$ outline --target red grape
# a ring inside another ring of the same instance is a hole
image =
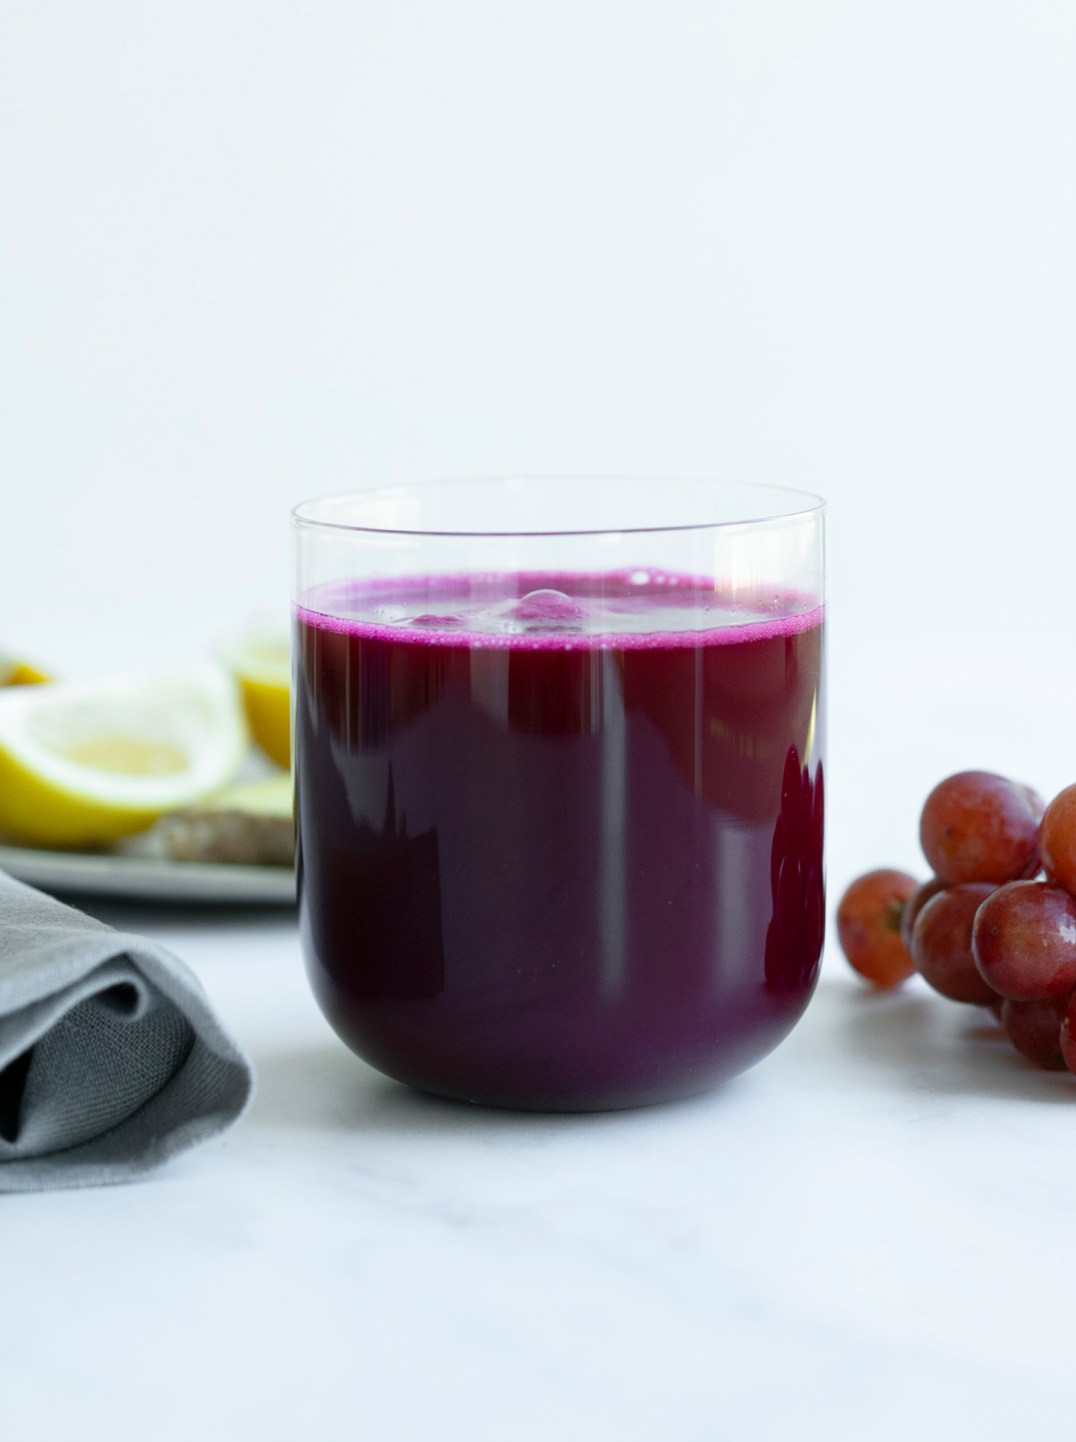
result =
[[[1060,1037],[1061,1053],[1066,1065],[1071,1072],[1076,1073],[1076,992],[1061,1006],[1061,1026]]]
[[[1033,810],[1038,817],[1041,828],[1041,820],[1044,813],[1046,804],[1042,797],[1036,789],[1026,784],[1020,784],[1020,788],[1024,793],[1028,800]]]
[[[912,944],[912,934],[916,918],[923,907],[934,895],[944,888],[945,884],[936,877],[932,877],[920,885],[905,903],[901,917],[900,930],[902,940],[910,955]]]
[[[912,955],[916,968],[928,983],[943,995],[957,1001],[986,1005],[997,1001],[997,992],[982,977],[976,967],[972,951],[972,928],[977,910],[995,889],[986,883],[967,883],[940,891],[923,906],[915,922],[912,937]]]
[[[973,882],[1002,883],[1034,875],[1039,868],[1037,843],[1042,804],[1032,789],[988,772],[970,771],[949,777],[933,789],[924,805],[919,826],[922,849],[937,876],[948,886]]]
[[[837,913],[838,934],[842,949],[853,968],[877,987],[884,989],[899,985],[916,970],[901,939],[901,918],[908,898],[916,889],[916,879],[898,870],[881,869],[867,873],[851,883],[841,900]]]
[[[1045,1001],[1064,997],[1076,987],[1076,900],[1065,890],[1051,882],[1017,881],[997,889],[983,904],[974,920],[973,947],[976,963],[983,978],[1002,996],[1015,1001]]]
[[[1046,1069],[1063,1070],[1066,1064],[1061,1052],[1059,1003],[1051,1001],[1020,1002],[1006,999],[1002,1007],[1001,1022],[1008,1038],[1022,1055]]]
[[[1076,784],[1063,789],[1051,802],[1042,819],[1040,835],[1040,853],[1048,876],[1071,892],[1076,892]]]

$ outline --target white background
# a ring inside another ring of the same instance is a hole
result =
[[[945,773],[977,765],[1013,774],[1050,794],[1076,777],[1073,546],[1076,535],[1076,186],[1076,5],[1045,0],[634,2],[630,0],[369,0],[360,4],[20,2],[0,16],[0,645],[70,674],[186,663],[287,594],[289,506],[306,496],[369,481],[508,471],[688,473],[801,486],[828,497],[832,696],[828,841],[831,896],[857,871],[889,861],[923,871],[914,836],[922,796]]]
[[[868,863],[917,864],[915,810],[934,780],[966,765],[1011,771],[1050,793],[1073,778],[1072,545],[1076,527],[1076,185],[1076,7],[1069,3],[839,3],[835,0],[685,3],[368,0],[363,4],[205,4],[9,4],[0,27],[0,474],[3,484],[0,649],[25,651],[67,674],[192,660],[288,590],[288,508],[306,496],[370,481],[509,471],[687,473],[800,485],[830,500],[831,891]]]
[[[828,497],[832,682],[830,889],[867,863],[914,863],[917,803],[941,774],[975,764],[1014,773],[1050,792],[1073,778],[1072,545],[1076,524],[1076,189],[1072,182],[1076,7],[1065,3],[840,3],[829,1],[491,3],[208,4],[9,4],[0,27],[0,476],[3,484],[0,649],[26,651],[67,674],[192,660],[288,590],[288,509],[300,498],[361,482],[495,472],[676,472],[799,485]]]

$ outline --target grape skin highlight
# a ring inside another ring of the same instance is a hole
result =
[[[1076,987],[1076,898],[1052,882],[1018,881],[999,888],[982,904],[975,918],[972,942],[976,965],[984,980],[1009,1001],[1042,1001],[1062,999]]]
[[[1060,792],[1050,803],[1043,817],[1040,832],[1040,851],[1044,867],[1049,878],[1072,892],[1076,892],[1076,785],[1071,785]]]
[[[933,789],[922,809],[919,838],[925,855],[937,876],[947,885],[980,882],[999,884],[1035,875],[1039,868],[1038,829],[1044,807],[1038,795],[1030,788],[989,772],[969,771],[950,776]]]
[[[972,928],[977,910],[995,888],[987,883],[966,883],[940,891],[927,902],[917,917],[912,934],[912,956],[917,970],[933,988],[951,1000],[988,1006],[997,1000],[999,994],[983,978],[976,966],[972,951]]]

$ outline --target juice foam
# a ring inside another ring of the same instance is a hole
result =
[[[358,633],[384,641],[409,641],[421,645],[545,649],[632,649],[734,644],[749,635],[754,639],[793,635],[819,626],[823,618],[823,608],[811,597],[778,589],[745,597],[729,586],[661,571],[639,569],[589,575],[558,573],[522,573],[511,576],[437,576],[327,585],[309,592],[297,610],[301,620],[330,631]]]

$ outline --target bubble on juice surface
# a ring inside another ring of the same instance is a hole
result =
[[[573,598],[556,589],[542,588],[528,593],[511,607],[509,614],[513,620],[545,627],[558,627],[578,624],[585,616],[584,608]]]
[[[431,613],[424,613],[413,618],[409,624],[415,627],[432,630],[457,630],[464,625],[464,619],[460,616],[451,614],[439,615]]]

